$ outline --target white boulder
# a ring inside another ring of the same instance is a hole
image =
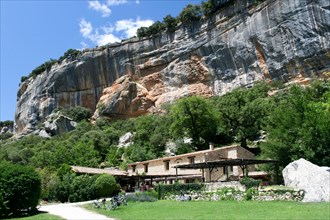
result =
[[[306,192],[303,200],[303,202],[324,202],[322,201],[330,202],[330,167],[320,167],[306,160],[301,158],[301,159],[295,161],[289,164],[284,168],[282,172],[284,180],[286,186],[291,187],[298,189],[302,189]]]

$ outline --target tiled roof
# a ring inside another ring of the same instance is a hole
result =
[[[150,162],[161,161],[175,159],[185,157],[189,157],[198,155],[203,154],[210,152],[221,151],[227,149],[240,147],[236,145],[231,145],[233,146],[228,146],[217,148],[216,148],[213,150],[208,149],[206,150],[198,151],[184,154],[172,156],[166,157],[150,160],[128,164],[129,166],[141,164],[145,164]]]
[[[105,174],[103,173],[109,174],[115,176],[127,176],[128,174],[127,172],[115,169],[106,169],[108,168],[103,169],[95,168],[85,167],[75,166],[71,166],[72,170],[77,173],[94,174]]]

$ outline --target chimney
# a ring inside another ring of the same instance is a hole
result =
[[[214,143],[210,142],[209,143],[209,148],[210,150],[214,150]]]

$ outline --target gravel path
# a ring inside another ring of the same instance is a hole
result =
[[[79,205],[88,204],[86,203],[91,203],[93,201],[89,201],[85,202],[73,203],[59,204],[45,205],[38,209],[41,211],[47,212],[50,214],[56,215],[69,220],[115,220],[112,218],[110,218],[103,215],[92,212],[81,207],[79,207]]]

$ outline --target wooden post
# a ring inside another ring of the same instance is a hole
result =
[[[176,166],[176,183],[178,180],[178,168]]]
[[[275,162],[275,183],[278,184],[279,184],[279,167],[278,162]]]
[[[205,175],[204,168],[202,168],[202,182],[205,182]]]

